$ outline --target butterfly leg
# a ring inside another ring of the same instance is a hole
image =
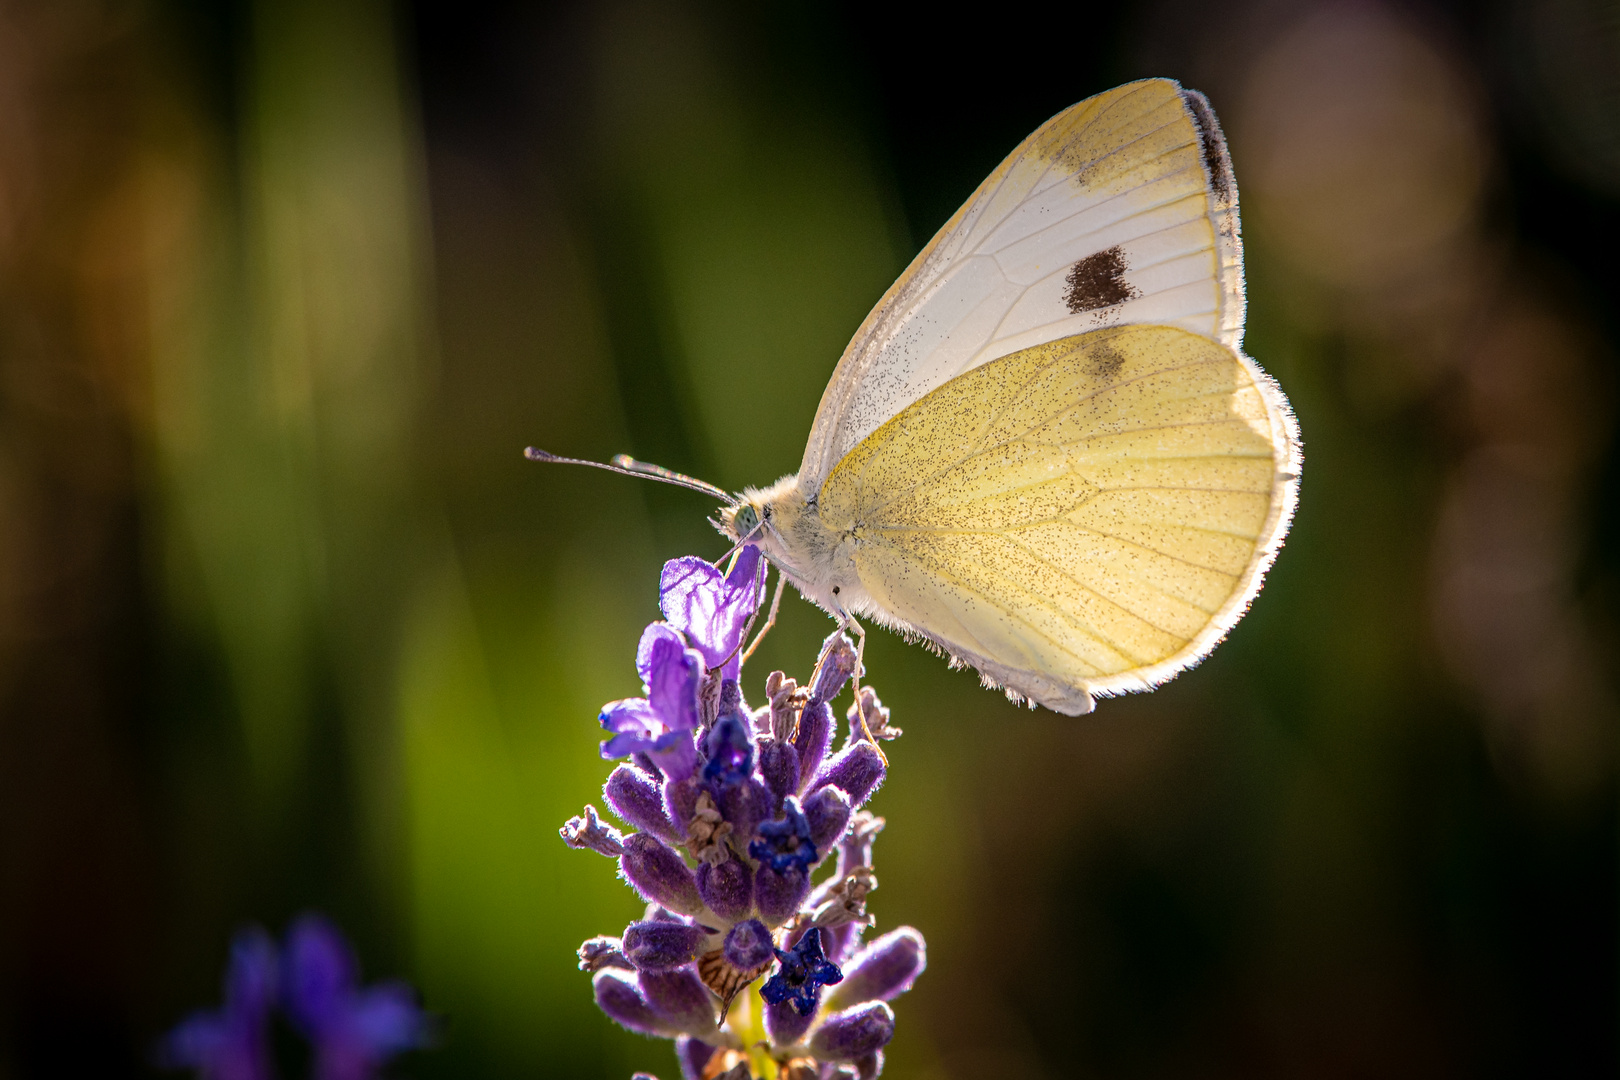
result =
[[[753,641],[742,655],[740,666],[745,665],[768,632],[775,624],[786,581],[786,577],[778,569],[778,577],[777,584],[766,622],[761,628]]]

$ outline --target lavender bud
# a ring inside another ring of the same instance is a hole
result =
[[[759,771],[772,797],[768,810],[772,817],[780,810],[781,800],[788,795],[797,794],[799,786],[799,759],[795,747],[787,741],[764,740],[759,747]]]
[[[672,844],[680,842],[681,837],[676,831],[666,812],[660,787],[653,776],[634,766],[626,764],[616,767],[610,775],[603,789],[604,799],[619,818],[637,830],[652,833]]]
[[[773,941],[769,930],[756,919],[748,919],[733,926],[726,936],[722,950],[725,960],[740,971],[752,971],[773,959],[774,954]]]
[[[825,758],[831,739],[833,721],[830,707],[823,703],[806,705],[800,716],[797,730],[793,742],[799,757],[799,775],[802,780],[814,776]]]
[[[606,969],[593,976],[593,989],[598,1007],[611,1019],[630,1030],[649,1035],[670,1035],[675,1034],[654,1011],[642,994],[633,977],[617,969]]]
[[[841,789],[849,796],[852,806],[859,808],[883,781],[886,773],[886,766],[882,755],[873,744],[860,740],[845,748],[828,761],[812,783],[812,791],[831,784]]]
[[[804,813],[808,821],[811,841],[818,852],[827,852],[843,833],[849,822],[852,812],[849,798],[839,788],[828,786],[818,790],[804,803]]]
[[[661,784],[664,778],[661,770],[648,753],[644,752],[638,752],[631,755],[630,761],[654,779],[655,783]]]
[[[841,1061],[852,1062],[876,1052],[889,1042],[894,1032],[894,1014],[888,1005],[882,1002],[873,1002],[831,1015],[810,1039],[811,1054],[824,1061]]]
[[[618,857],[623,850],[623,838],[617,830],[601,822],[594,807],[587,804],[582,816],[571,818],[560,830],[560,835],[569,847],[577,849],[589,849],[609,857]]]
[[[676,1052],[683,1080],[702,1080],[704,1072],[715,1052],[714,1046],[688,1036],[681,1036],[676,1041]]]
[[[696,811],[700,794],[702,790],[695,776],[679,780],[672,779],[665,782],[663,790],[663,797],[665,809],[668,819],[672,822],[679,836],[684,837]]]
[[[856,649],[842,630],[835,630],[824,642],[809,688],[809,700],[812,705],[833,700],[853,673],[857,659]]]
[[[729,858],[722,862],[715,864],[705,862],[698,867],[696,879],[699,894],[703,902],[720,918],[729,921],[746,918],[753,908],[754,892],[753,874],[745,863],[735,858]]]
[[[809,892],[810,882],[807,870],[792,864],[782,872],[774,870],[768,861],[759,866],[755,876],[755,899],[761,917],[770,925],[778,925],[795,915]]]
[[[828,1009],[837,1009],[875,1000],[888,1001],[909,990],[917,977],[926,968],[926,949],[923,937],[913,928],[903,927],[880,937],[865,947],[845,967],[845,978],[827,997]]]
[[[813,1010],[809,1015],[802,1015],[789,1000],[773,1004],[765,1003],[764,1022],[767,1035],[774,1046],[781,1047],[788,1046],[800,1041],[809,1029],[815,1018]]]
[[[663,905],[671,910],[693,915],[702,909],[702,902],[692,873],[677,853],[650,834],[637,832],[624,840],[620,866],[622,876],[645,900]]]
[[[752,776],[742,782],[716,792],[716,801],[724,820],[732,825],[732,834],[740,839],[752,836],[761,821],[767,820],[774,816],[771,810],[773,799],[761,781]]]
[[[877,1080],[882,1071],[884,1063],[884,1054],[880,1049],[855,1060],[855,1074],[856,1080]]]
[[[623,940],[622,950],[626,958],[637,968],[643,971],[659,971],[677,967],[694,961],[704,950],[704,944],[709,935],[704,928],[687,924],[653,920],[634,923],[627,928]]]
[[[823,928],[823,933],[827,943],[827,954],[834,962],[842,964],[859,946],[859,936],[868,923],[862,922],[847,922],[830,928]]]
[[[713,997],[690,966],[663,972],[641,972],[637,978],[643,997],[671,1032],[680,1032],[701,1037],[716,1032],[716,1021]]]

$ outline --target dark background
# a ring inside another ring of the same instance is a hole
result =
[[[351,933],[369,976],[406,976],[446,1020],[442,1047],[401,1061],[399,1076],[625,1076],[638,1067],[675,1074],[667,1046],[621,1032],[595,1012],[571,951],[585,936],[618,932],[638,906],[595,856],[565,849],[554,832],[602,783],[595,709],[636,689],[631,659],[664,558],[723,550],[697,494],[521,461],[524,444],[599,458],[623,450],[734,488],[794,470],[823,384],[856,324],[912,255],[1019,139],[1065,105],[1132,78],[1165,74],[1206,92],[1225,125],[1242,194],[1250,290],[1248,351],[1278,378],[1299,413],[1307,457],[1296,527],[1252,613],[1206,663],[1152,695],[1109,701],[1081,720],[1018,711],[923,651],[874,634],[867,667],[907,735],[891,747],[874,914],[927,935],[931,967],[899,1011],[888,1075],[899,1077],[1583,1077],[1615,1074],[1616,661],[1620,480],[1614,421],[1620,191],[1620,17],[1598,0],[1463,4],[1261,2],[985,7],[966,20],[931,6],[187,0],[0,2],[0,1077],[144,1075],[151,1042],[189,1009],[213,1002],[231,930],[321,909]],[[794,598],[753,670],[807,674],[826,620]]]

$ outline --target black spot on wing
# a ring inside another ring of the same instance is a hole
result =
[[[1076,314],[1116,305],[1139,296],[1140,292],[1124,280],[1124,273],[1128,269],[1122,248],[1118,245],[1080,260],[1071,268],[1065,280],[1066,287],[1063,298],[1069,312]]]
[[[1183,91],[1183,99],[1188,107],[1199,135],[1203,159],[1212,189],[1221,202],[1227,203],[1231,201],[1233,185],[1230,163],[1221,129],[1213,111],[1204,95],[1196,91]]]

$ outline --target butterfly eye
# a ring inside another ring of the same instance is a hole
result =
[[[754,507],[748,503],[738,506],[733,519],[734,534],[739,538],[745,537],[756,529],[759,523],[758,515]]]

